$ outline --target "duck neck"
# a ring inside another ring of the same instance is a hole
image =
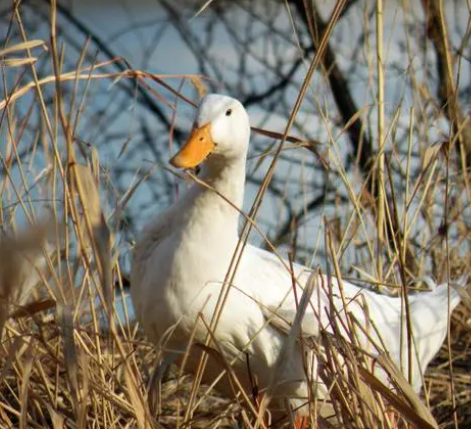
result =
[[[200,176],[201,180],[203,181],[216,191],[216,193],[209,189],[205,189],[220,200],[223,205],[228,205],[226,199],[238,209],[242,209],[244,195],[245,179],[245,159],[236,159],[228,161],[224,161],[214,158],[203,165]],[[231,208],[236,213],[238,219],[238,211]],[[220,194],[223,198],[216,194]]]
[[[198,177],[209,186],[204,186],[196,182],[180,202],[185,209],[181,211],[178,207],[176,216],[183,216],[187,225],[191,225],[185,232],[193,237],[196,236],[199,243],[208,240],[213,244],[217,242],[228,244],[232,248],[233,242],[238,240],[238,223],[244,195],[245,173],[245,160],[222,165],[211,158],[211,162],[206,164]]]

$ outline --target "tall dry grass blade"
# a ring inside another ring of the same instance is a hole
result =
[[[461,285],[466,285],[467,281],[467,276],[465,276],[465,280],[460,281],[458,282],[462,284],[457,284],[457,285],[452,282],[449,283],[449,286],[453,288],[460,296],[462,304],[466,307],[469,313],[471,313],[471,295],[469,287],[468,285],[468,289],[467,289]]]
[[[193,14],[192,20],[196,18],[206,10],[215,0],[206,0],[206,1],[194,15]]]
[[[261,403],[257,420],[256,427],[261,424],[264,415],[273,397],[285,368],[292,359],[292,355],[294,351],[295,343],[299,339],[301,332],[301,328],[304,317],[314,291],[318,286],[319,277],[320,275],[319,270],[314,270],[310,275],[302,294],[292,325],[274,364],[271,375],[271,380],[267,387],[266,391]]]
[[[378,364],[386,370],[391,381],[401,394],[400,396],[392,391],[391,388],[385,385],[368,371],[363,368],[359,368],[362,377],[369,386],[380,393],[392,405],[399,411],[401,416],[418,428],[438,429],[438,425],[430,411],[424,404],[407,381],[404,376],[397,368],[387,355],[380,353],[377,359]]]
[[[33,49],[40,46],[45,49],[47,49],[46,43],[42,40],[38,39],[34,40],[31,40],[24,42],[19,43],[9,47],[0,50],[0,57],[13,53],[16,53],[20,51],[31,49]]]
[[[157,361],[149,378],[149,381],[147,389],[148,393],[148,398],[149,410],[152,416],[158,416],[160,413],[162,388],[161,386],[164,375],[166,374],[169,368],[177,359],[180,353],[177,351],[173,353],[168,353],[162,361],[162,362]]]
[[[151,415],[158,417],[161,411],[162,395],[162,391],[161,387],[163,378],[168,369],[169,363],[167,366],[166,362],[161,363],[157,360],[149,378],[148,386],[147,390],[149,411],[150,411]]]
[[[79,428],[83,427],[84,429],[87,425],[87,413],[89,393],[90,393],[89,389],[90,385],[89,380],[89,374],[88,370],[90,361],[89,357],[84,354],[85,353],[80,353],[79,357],[80,365],[82,372],[82,379],[80,394],[80,401],[76,421],[77,427]]]
[[[21,67],[27,65],[31,65],[37,62],[38,58],[34,57],[29,57],[31,58],[12,58],[0,60],[0,65],[3,67],[8,68]]]
[[[320,377],[329,388],[331,405],[335,411],[329,421],[338,425],[350,428],[369,428],[373,427],[384,428],[390,428],[389,420],[385,417],[386,407],[379,392],[371,387],[369,383],[364,380],[363,371],[375,379],[371,372],[375,364],[373,359],[350,341],[340,336],[322,331],[320,347],[315,350],[319,360]]]
[[[113,307],[112,302],[113,298],[113,294],[111,274],[112,267],[111,256],[111,234],[102,211],[98,186],[89,167],[76,163],[71,166],[71,176],[74,184],[73,188],[79,197],[83,211],[82,223],[80,229],[82,236],[87,238],[88,245],[93,248],[102,284],[102,292],[105,299],[104,305],[106,313],[109,319],[109,323],[113,324]]]
[[[392,361],[388,355],[381,353],[377,360],[380,365],[387,371],[393,384],[399,389],[409,403],[419,416],[433,426],[438,426],[430,410],[426,407],[409,382],[405,378],[403,374]]]
[[[142,395],[140,395],[137,388],[136,381],[129,370],[125,368],[124,375],[125,379],[128,390],[128,394],[133,408],[133,413],[136,419],[137,423],[139,429],[148,429],[153,428],[152,422],[142,399]]]
[[[49,413],[51,420],[53,429],[64,429],[65,427],[65,416],[64,416],[60,414],[55,410],[53,408],[50,404],[47,404],[47,409]]]
[[[70,386],[71,395],[77,419],[79,415],[79,405],[81,398],[79,387],[79,375],[78,377],[79,370],[76,347],[74,337],[74,326],[73,322],[72,311],[69,305],[57,303],[57,315],[61,329],[61,333],[63,341],[63,350],[65,361],[65,366]]]
[[[28,429],[28,409],[29,387],[29,383],[35,357],[35,348],[33,343],[31,342],[28,347],[24,364],[22,370],[23,374],[22,375],[20,396],[21,412],[19,425],[20,429]]]
[[[194,75],[196,76],[191,77],[190,80],[191,83],[197,92],[198,96],[200,99],[204,97],[207,93],[208,92],[207,88],[204,83],[202,76]]]
[[[376,0],[376,43],[377,65],[377,101],[378,115],[377,117],[378,123],[377,127],[379,152],[377,186],[378,195],[377,208],[377,223],[376,227],[377,239],[377,276],[380,281],[383,277],[383,245],[385,225],[384,226],[385,212],[384,161],[384,100],[384,83],[383,60],[383,0]]]

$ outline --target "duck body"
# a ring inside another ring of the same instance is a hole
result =
[[[202,161],[199,151],[203,146],[203,157],[212,153],[202,168],[200,178],[207,186],[196,183],[172,206],[145,227],[134,250],[131,284],[131,293],[136,314],[149,338],[167,350],[183,350],[190,344],[205,344],[212,319],[239,240],[238,227],[245,186],[245,165],[250,129],[247,115],[239,101],[219,95],[210,95],[204,99],[198,111],[191,140],[197,147],[185,146],[173,161],[179,167],[193,166]],[[213,336],[218,351],[231,366],[242,386],[249,391],[252,387],[248,372],[256,375],[259,388],[263,389],[269,385],[277,359],[297,310],[296,302],[311,274],[308,268],[293,263],[291,272],[286,262],[269,252],[247,245],[243,251]],[[404,305],[402,298],[382,295],[348,282],[322,276],[318,280],[301,327],[304,334],[314,336],[322,329],[332,333],[332,314],[338,319],[337,328],[345,338],[349,339],[347,312],[370,334],[366,336],[358,329],[357,336],[360,346],[374,355],[379,352],[373,342],[390,355],[395,364],[408,376],[407,332]],[[449,295],[452,311],[460,301],[459,294],[445,284],[437,286],[432,291],[410,295],[409,303],[414,344],[411,383],[417,392],[421,389],[423,372],[440,347],[446,335],[448,320],[447,304]],[[284,398],[288,398],[294,409],[306,403],[309,387],[306,380],[306,361],[314,378],[317,371],[317,358],[297,342],[289,360],[283,367],[283,372],[277,375],[277,395],[281,400],[272,406],[274,412],[284,408]],[[201,352],[192,348],[187,357],[185,371],[196,372]],[[204,373],[203,381],[212,382],[224,368],[210,362]],[[222,379],[216,387],[223,394],[230,395],[234,393],[231,383]],[[320,382],[315,389],[321,399],[327,394],[326,386]],[[387,383],[387,375],[379,368],[374,374]],[[286,323],[276,323],[278,313]]]
[[[165,348],[171,350],[187,348],[191,336],[194,344],[204,344],[208,331],[202,319],[210,326],[223,284],[239,240],[238,231],[239,211],[213,191],[199,186],[193,186],[186,195],[145,229],[135,249],[131,292],[136,313],[150,339],[157,344],[165,337]],[[286,335],[269,325],[259,303],[260,296],[259,281],[265,277],[268,282],[273,278],[274,272],[265,272],[267,267],[260,265],[255,276],[253,262],[257,262],[257,249],[249,245],[242,254],[241,260],[214,334],[225,359],[230,362],[239,379],[248,390],[251,386],[247,374],[247,359],[261,386],[266,386],[271,376],[270,369],[274,364]],[[211,382],[220,374],[223,368],[219,366],[207,365],[204,381]],[[186,366],[189,371],[195,371],[200,357],[198,349],[189,354]],[[268,293],[274,302],[281,301],[286,290],[276,289]],[[221,382],[216,388],[229,396],[234,393],[228,383]],[[303,368],[300,357],[296,364],[291,363],[290,368],[296,367],[295,372],[298,377]],[[280,271],[283,282],[288,286],[289,272]],[[245,163],[233,168],[243,168],[245,173]],[[218,186],[217,180],[213,185]]]

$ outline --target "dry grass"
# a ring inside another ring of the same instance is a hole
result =
[[[74,138],[93,82],[132,79],[158,100],[174,108],[173,102],[159,94],[160,87],[189,102],[162,77],[131,69],[111,74],[106,68],[110,63],[85,64],[86,45],[74,71],[63,70],[65,51],[56,43],[54,1],[51,11],[51,43],[29,39],[18,8],[12,16],[12,25],[18,26],[24,40],[0,50],[4,92],[0,101],[0,160],[4,172],[0,184],[2,238],[0,244],[0,426],[6,428],[89,428],[230,427],[256,427],[265,423],[257,417],[261,399],[242,395],[236,400],[222,397],[190,376],[182,374],[152,346],[125,313],[116,319],[116,303],[126,295],[120,255],[124,250],[119,240],[119,219],[142,180],[136,180],[125,195],[120,195],[113,211],[101,202],[113,186],[106,180],[98,152]],[[336,139],[332,136],[328,151],[290,136],[290,129],[322,53],[322,47],[339,16],[334,13],[304,82],[284,135],[266,134],[280,142],[244,228],[244,238],[256,224],[252,223],[280,154],[286,150],[323,152],[323,164],[337,171],[349,196],[346,222],[336,228],[327,219],[326,238],[330,262],[338,269],[338,259],[350,248],[361,248],[365,263],[356,270],[364,277],[375,274],[379,262],[374,250],[379,239],[382,250],[381,276],[385,282],[404,287],[409,278],[432,271],[443,281],[469,269],[470,254],[461,250],[470,239],[464,218],[469,212],[468,175],[461,170],[461,155],[450,150],[458,138],[422,152],[421,166],[412,158],[410,146],[406,157],[397,156],[399,143],[392,139],[391,157],[381,153],[379,186],[390,199],[379,198],[381,216],[374,218],[375,206],[365,184],[358,189],[344,170]],[[320,376],[332,389],[332,406],[346,428],[387,428],[390,424],[383,414],[393,408],[403,424],[412,427],[467,427],[471,426],[471,308],[461,305],[452,317],[449,339],[427,372],[423,401],[419,401],[404,378],[392,368],[386,356],[379,361],[389,372],[397,388],[391,392],[370,374],[368,356],[340,338],[321,333],[318,338],[306,340],[307,346],[316,348],[323,363]],[[49,58],[55,72],[40,78],[35,68],[39,56]],[[22,138],[31,123],[37,125],[30,150],[23,152]],[[394,173],[407,183],[403,203],[396,199],[398,182],[390,179]],[[429,243],[418,243],[417,227],[429,230],[434,238]],[[448,207],[442,227],[437,231],[437,202]],[[390,136],[398,112],[394,112],[389,131],[380,120],[381,135]],[[191,81],[201,87],[197,76],[185,76]],[[285,141],[294,141],[297,145],[283,146]],[[411,112],[411,134],[415,115]],[[47,204],[38,204],[36,200],[47,200]]]

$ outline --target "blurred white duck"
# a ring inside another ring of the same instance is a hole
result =
[[[188,141],[170,163],[179,168],[192,168],[203,162],[200,177],[209,187],[195,184],[170,208],[158,216],[145,228],[135,248],[131,284],[131,293],[137,316],[151,340],[169,349],[184,349],[193,337],[193,344],[203,344],[239,238],[238,232],[239,210],[243,204],[246,159],[250,134],[249,117],[240,102],[226,96],[211,94],[203,99],[197,112],[193,131]],[[278,354],[287,337],[289,325],[281,323],[273,313],[279,314],[284,321],[293,322],[297,309],[292,289],[292,276],[286,264],[273,254],[247,244],[242,256],[214,334],[218,350],[232,366],[241,384],[249,390],[250,386],[247,368],[257,377],[259,389],[265,389],[269,385]],[[330,330],[327,309],[333,304],[341,318],[345,319],[344,302],[348,303],[347,309],[365,329],[372,331],[373,322],[392,360],[406,372],[408,367],[404,312],[400,298],[381,295],[346,282],[341,283],[345,301],[341,297],[338,279],[324,277],[318,281],[331,289],[332,301],[321,286],[315,290],[302,325],[303,332],[313,335],[321,328]],[[420,390],[423,372],[444,341],[447,329],[448,285],[435,286],[433,291],[410,295],[409,300],[415,348],[412,353],[412,385],[416,391]],[[293,409],[298,409],[296,427],[306,427],[302,415],[307,412],[308,391],[301,347],[297,342],[289,361],[277,378],[276,398],[288,398]],[[293,269],[300,295],[310,275],[309,268],[294,264]],[[223,367],[210,360],[205,371],[204,381],[210,382],[221,373]],[[184,370],[196,372],[200,354],[197,348],[193,348]],[[234,393],[227,376],[217,384],[217,389],[228,396]],[[460,301],[459,293],[450,289],[450,306],[453,310]],[[284,410],[285,400],[274,400],[270,405],[271,411]],[[317,395],[322,398],[326,393],[325,386],[316,383]],[[360,332],[360,344],[367,348],[368,339]],[[384,372],[376,369],[375,375],[386,381]],[[320,415],[332,412],[328,406]],[[371,336],[377,341],[379,336],[372,332]]]

